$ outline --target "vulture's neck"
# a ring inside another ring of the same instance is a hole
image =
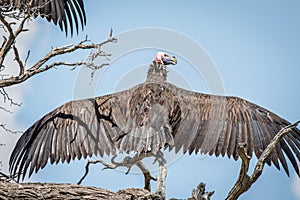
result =
[[[147,78],[146,82],[162,82],[166,81],[167,77],[167,70],[165,65],[157,63],[158,62],[153,62],[150,66],[147,74]]]

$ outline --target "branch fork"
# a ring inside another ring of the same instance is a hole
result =
[[[85,173],[82,178],[81,178],[77,184],[81,184],[84,179],[87,175],[89,171],[89,165],[91,164],[95,164],[100,163],[105,166],[102,170],[111,169],[115,169],[119,167],[124,167],[128,168],[125,174],[128,174],[133,166],[136,165],[142,172],[144,176],[144,189],[150,191],[151,189],[150,181],[153,180],[157,181],[156,180],[150,173],[150,172],[143,163],[142,159],[153,156],[153,154],[139,154],[141,155],[136,155],[132,157],[128,156],[127,156],[120,162],[115,161],[117,155],[114,155],[111,159],[111,163],[106,163],[105,161],[101,160],[89,160],[86,165],[85,168]]]
[[[285,127],[278,132],[263,152],[259,158],[257,162],[253,172],[250,176],[247,174],[249,169],[249,165],[251,157],[246,153],[245,149],[246,145],[245,143],[241,144],[239,144],[238,149],[238,153],[242,161],[241,167],[238,179],[226,198],[226,200],[234,200],[238,199],[238,197],[244,193],[249,190],[252,185],[260,176],[262,174],[265,163],[268,156],[269,156],[276,146],[284,136],[284,135],[288,133],[300,123],[300,121],[298,121]]]

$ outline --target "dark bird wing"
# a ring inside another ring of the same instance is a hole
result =
[[[142,153],[147,152],[155,152],[169,145],[170,149],[175,147],[176,152],[183,148],[184,153],[199,152],[225,156],[225,154],[238,160],[237,148],[239,143],[247,143],[247,154],[252,155],[254,151],[258,158],[278,131],[290,123],[275,114],[257,105],[236,97],[226,97],[203,94],[184,90],[167,83],[145,83],[125,91],[91,99],[72,101],[63,105],[46,115],[27,130],[19,139],[10,157],[10,172],[19,174],[23,173],[23,179],[29,167],[29,176],[45,166],[49,158],[51,164],[55,162],[64,161],[68,162],[72,159],[94,155],[114,154],[118,151]],[[299,171],[297,163],[300,159],[300,133],[299,129],[295,129],[285,136],[267,159],[268,164],[274,163],[276,167],[280,169],[280,162],[289,176],[286,156],[290,161],[299,176]]]
[[[290,124],[290,123],[277,115],[257,105],[240,98],[234,97],[215,96],[187,91],[176,87],[176,97],[180,103],[180,109],[181,115],[180,120],[176,119],[176,123],[171,124],[174,138],[175,148],[177,152],[182,148],[185,153],[199,152],[210,155],[215,154],[216,156],[228,154],[228,158],[232,156],[236,161],[238,158],[237,148],[239,143],[247,143],[247,153],[251,156],[254,151],[258,158],[275,135],[284,127]],[[280,170],[279,162],[281,163],[285,171],[289,175],[288,165],[287,167],[286,157],[289,159],[298,175],[300,176],[297,161],[300,161],[300,131],[295,129],[287,134],[276,147],[266,161],[270,166],[272,162]]]
[[[84,7],[83,0],[33,0],[30,6],[30,10],[34,16],[41,15],[39,16],[44,17],[49,21],[53,21],[55,25],[59,25],[62,31],[64,30],[67,35],[68,30],[68,26],[70,26],[71,34],[72,36],[73,32],[74,26],[78,34],[79,28],[80,23],[82,30],[86,22],[86,15]],[[11,7],[20,9],[21,11],[25,10],[26,5],[32,0],[5,0],[2,4],[6,5],[10,4]]]
[[[172,100],[165,102],[167,93],[161,99],[161,85],[152,83],[139,85],[128,90],[92,99],[73,101],[67,103],[54,110],[32,125],[19,139],[11,155],[9,164],[11,174],[18,174],[18,181],[22,172],[24,177],[29,167],[29,176],[46,165],[49,159],[51,164],[61,162],[68,162],[72,159],[96,155],[114,155],[116,151],[125,152],[145,153],[149,151],[156,152],[168,144],[172,144],[173,138],[171,134],[171,128],[169,124],[169,109],[171,106]]]
[[[23,174],[23,180],[29,167],[29,177],[35,169],[36,173],[39,169],[44,167],[49,159],[51,164],[66,161],[67,163],[72,159],[90,156],[94,155],[115,154],[116,150],[114,142],[119,136],[120,132],[120,127],[124,126],[125,120],[124,108],[125,108],[129,93],[126,91],[112,95],[108,95],[91,99],[72,101],[62,105],[48,114],[32,125],[19,139],[11,155],[9,163],[10,167],[10,172],[13,174],[18,173],[18,181],[22,172]]]

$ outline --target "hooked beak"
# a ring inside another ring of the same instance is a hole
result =
[[[177,60],[175,56],[171,56],[173,57],[170,56],[168,57],[163,57],[162,60],[164,65],[171,65],[169,64],[176,65],[177,64]]]

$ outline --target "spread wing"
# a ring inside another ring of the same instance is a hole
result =
[[[142,84],[125,91],[95,98],[68,102],[46,115],[30,127],[19,139],[11,155],[9,164],[11,174],[18,174],[18,181],[22,172],[24,177],[29,168],[29,176],[45,166],[49,159],[51,164],[61,162],[68,162],[72,159],[96,155],[114,155],[117,151],[129,153],[131,152],[142,153],[149,151],[156,152],[168,144],[172,144],[173,140],[169,123],[169,109],[171,101],[166,101],[167,95],[161,98],[161,90],[160,84]]]
[[[40,16],[44,17],[49,21],[53,21],[56,26],[58,24],[62,31],[64,30],[67,35],[68,27],[70,25],[71,34],[72,36],[73,32],[74,25],[78,34],[79,26],[80,23],[82,30],[86,22],[86,16],[84,7],[83,0],[33,0],[31,6],[30,4],[30,9],[34,16],[40,15]],[[21,10],[25,10],[25,8],[30,2],[30,0],[4,0],[4,5],[9,4],[11,7],[20,9]]]
[[[277,115],[257,105],[240,98],[232,97],[216,96],[192,92],[177,88],[176,91],[180,106],[181,117],[177,122],[172,124],[176,152],[183,148],[184,153],[189,152],[190,154],[193,152],[209,153],[209,155],[215,154],[216,156],[228,154],[228,158],[232,156],[236,161],[238,158],[237,148],[239,143],[247,143],[247,153],[251,156],[254,151],[258,158],[263,151],[277,133],[284,127],[290,124],[290,123]],[[287,167],[286,157],[289,159],[298,175],[300,176],[297,161],[300,161],[300,131],[296,129],[287,134],[276,147],[266,161],[270,166],[272,162],[280,170],[279,161],[289,176],[288,165]]]
[[[18,180],[23,172],[23,179],[29,167],[29,176],[34,172],[44,167],[49,159],[51,163],[62,161],[68,162],[72,159],[94,155],[114,154],[118,151],[142,153],[148,151],[155,152],[168,145],[178,151],[183,148],[184,153],[199,152],[225,156],[225,154],[238,160],[237,148],[239,143],[247,143],[247,152],[250,156],[254,151],[258,158],[278,131],[290,123],[275,114],[257,105],[236,97],[226,97],[209,95],[187,91],[167,83],[163,84],[146,83],[122,92],[86,100],[72,101],[63,105],[46,115],[27,130],[19,139],[10,157],[10,170],[12,174],[18,173]],[[288,175],[289,173],[286,158],[287,156],[299,176],[299,171],[296,158],[300,161],[300,133],[299,129],[295,129],[282,139],[267,160],[268,164],[274,163],[276,167],[280,169],[280,162]]]
[[[13,174],[18,173],[18,181],[22,172],[23,174],[23,180],[29,167],[29,177],[35,169],[36,173],[39,169],[44,167],[49,159],[51,164],[65,161],[68,162],[72,159],[90,156],[94,155],[115,154],[116,150],[113,142],[119,137],[120,131],[120,127],[124,126],[125,120],[124,110],[128,97],[129,91],[122,92],[95,98],[68,102],[59,107],[48,114],[32,125],[19,139],[11,155],[9,163],[10,167],[10,172]]]

